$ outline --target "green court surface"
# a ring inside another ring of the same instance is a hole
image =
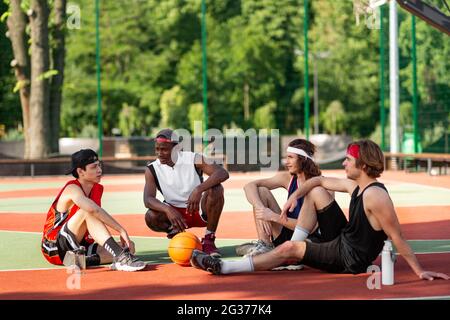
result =
[[[61,268],[51,265],[46,261],[41,253],[40,248],[41,233],[4,231],[0,231],[0,270],[17,270],[47,268]],[[167,253],[167,249],[169,242],[167,238],[144,237],[132,237],[137,249],[137,255],[149,264],[172,263]],[[448,240],[412,240],[408,242],[416,253],[435,253],[450,252],[450,239]],[[223,255],[225,259],[236,258],[235,253],[235,246],[248,241],[240,239],[217,239],[216,243]]]
[[[59,268],[48,263],[44,258],[40,250],[40,242],[42,237],[42,233],[26,232],[0,231],[0,270],[17,270],[41,268]],[[136,254],[148,263],[154,264],[167,263],[172,263],[168,256],[167,249],[169,242],[167,238],[143,237],[131,237],[136,245],[137,250]],[[249,240],[233,240],[221,239],[217,239],[216,244],[220,249],[225,258],[229,258],[234,256],[235,246]]]
[[[450,189],[441,188],[437,187],[423,186],[407,183],[396,183],[388,186],[388,189],[395,206],[409,207],[410,206],[445,206],[450,205]],[[105,191],[102,202],[105,209],[112,214],[143,213],[145,210],[142,197],[142,191],[114,192],[109,192]],[[52,194],[47,197],[15,198],[1,199],[0,212],[37,213],[46,213],[56,195]],[[232,212],[245,211],[250,211],[252,206],[245,200],[245,196],[243,190],[239,189],[225,189],[225,204],[224,211]],[[335,195],[337,201],[341,207],[348,208],[350,198],[347,194],[337,193]],[[287,197],[287,191],[280,189],[274,190],[274,196],[280,204],[284,203]],[[31,194],[30,185],[23,185],[21,188]],[[22,189],[14,189],[18,186],[13,185],[12,188],[17,191]],[[58,185],[59,187],[63,184],[59,181]],[[161,198],[158,192],[158,198]]]

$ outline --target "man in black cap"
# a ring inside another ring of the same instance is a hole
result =
[[[101,206],[101,199],[103,192],[103,186],[99,184],[102,174],[101,164],[96,153],[90,149],[82,149],[72,155],[71,169],[66,173],[73,175],[75,179],[68,181],[59,193],[49,209],[44,229],[41,247],[44,257],[52,264],[69,266],[74,265],[81,268],[112,262],[111,268],[115,270],[128,271],[136,271],[145,268],[145,263],[137,259],[134,255],[135,251],[134,242],[130,239],[126,230],[109,214]],[[114,229],[120,234],[121,246],[113,239],[107,227]]]
[[[163,129],[155,136],[155,146],[157,159],[148,165],[145,172],[144,205],[149,209],[146,213],[145,220],[148,227],[154,231],[167,233],[168,238],[172,238],[176,234],[192,227],[206,227],[205,236],[202,240],[203,252],[213,256],[220,257],[220,253],[215,244],[215,234],[224,203],[224,192],[221,183],[228,179],[229,175],[224,168],[207,160],[200,154],[180,150],[179,137],[170,129]],[[155,196],[158,189],[164,197],[164,202],[159,201]],[[209,176],[207,180],[203,181],[202,172],[204,172]]]

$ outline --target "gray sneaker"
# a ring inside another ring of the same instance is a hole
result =
[[[274,249],[274,245],[272,243],[268,244],[262,241],[260,241],[257,245],[250,249],[245,256],[246,257],[250,256],[254,256],[266,253]]]
[[[243,256],[245,255],[259,243],[263,241],[261,240],[256,240],[249,242],[236,246],[235,251],[237,256]]]
[[[110,265],[112,270],[127,271],[131,272],[136,271],[142,270],[146,267],[146,263],[142,261],[140,261],[137,257],[130,253],[129,249],[125,248],[119,256],[114,258],[114,262]]]
[[[198,250],[193,250],[192,256],[191,257],[190,262],[193,267],[207,271],[212,273],[218,276],[221,272],[221,260],[203,252]]]

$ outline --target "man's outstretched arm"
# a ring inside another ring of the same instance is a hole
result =
[[[283,207],[280,219],[286,219],[287,213],[293,211],[297,205],[297,199],[298,199],[304,196],[313,189],[318,186],[322,186],[324,188],[328,190],[342,192],[346,192],[352,194],[355,189],[357,185],[355,181],[349,179],[345,179],[326,177],[321,176],[319,177],[314,177],[306,181],[291,195]]]
[[[428,280],[432,280],[435,278],[441,278],[446,280],[450,279],[446,274],[429,271],[425,271],[420,264],[410,246],[404,238],[402,234],[401,229],[392,201],[388,195],[384,190],[377,188],[369,188],[364,195],[364,208],[369,214],[373,214],[385,233],[392,241],[400,255],[403,256],[411,268],[420,279]]]
[[[120,233],[119,234],[129,248],[133,248],[134,246],[125,228],[108,213],[104,209],[97,205],[94,201],[84,195],[84,193],[78,186],[72,185],[67,187],[68,194],[72,201],[81,209],[91,214],[106,225]]]

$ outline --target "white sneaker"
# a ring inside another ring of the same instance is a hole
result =
[[[247,254],[249,250],[250,250],[256,246],[261,240],[255,240],[250,242],[249,242],[236,246],[235,251],[237,256],[243,256]]]
[[[266,253],[274,249],[274,245],[272,243],[268,244],[260,240],[259,241],[254,247],[250,249],[244,257],[254,256]]]

